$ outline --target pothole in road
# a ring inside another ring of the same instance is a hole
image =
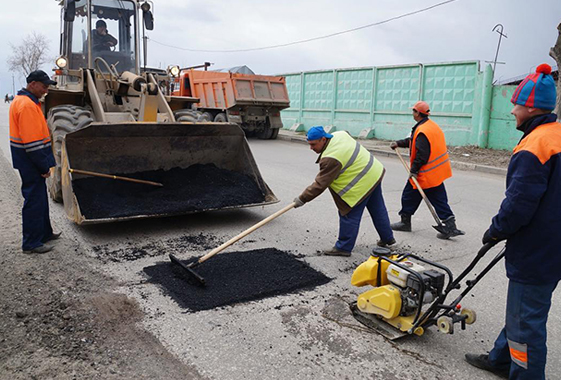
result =
[[[200,233],[197,235],[186,235],[175,238],[140,245],[135,241],[131,241],[117,248],[111,244],[100,245],[92,247],[93,252],[97,258],[104,262],[120,262],[133,261],[147,257],[154,257],[169,253],[181,253],[189,251],[208,251],[222,244],[222,240],[212,235]]]
[[[198,311],[290,293],[300,290],[307,290],[325,284],[331,280],[321,272],[317,271],[289,253],[272,248],[268,248],[241,252],[225,253],[212,258],[193,269],[205,278],[207,286],[203,287],[195,286],[183,269],[169,262],[161,263],[144,268],[144,272],[148,275],[150,282],[160,285],[163,291],[173,299],[181,306],[192,311]]]

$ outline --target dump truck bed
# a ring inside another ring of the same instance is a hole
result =
[[[196,105],[200,108],[211,108],[225,110],[237,105],[263,105],[280,107],[281,109],[289,107],[289,99],[284,77],[276,76],[257,75],[223,72],[203,71],[190,69],[183,73],[182,83],[183,89],[186,85],[186,81],[189,88],[189,94],[182,90],[180,95],[186,95],[199,98],[201,102]]]
[[[147,123],[134,123],[106,124],[94,123],[88,127],[66,135],[62,148],[62,182],[64,205],[67,216],[78,224],[104,223],[150,217],[161,217],[207,211],[268,205],[279,201],[263,180],[242,130],[236,124]],[[114,175],[128,176],[132,178],[162,180],[164,187],[156,189],[152,186],[124,183],[111,179],[97,179],[94,183],[90,177],[69,172],[69,168]],[[215,189],[223,199],[216,202],[212,197]],[[247,197],[243,192],[252,192]]]

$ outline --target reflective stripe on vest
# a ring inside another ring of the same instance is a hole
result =
[[[438,186],[444,182],[444,180],[452,176],[451,167],[446,145],[444,134],[440,128],[436,123],[429,119],[425,122],[416,128],[411,144],[411,153],[410,162],[413,163],[416,155],[416,140],[419,133],[423,133],[429,141],[430,147],[430,154],[428,162],[420,168],[417,179],[420,185],[424,189]],[[416,188],[415,184],[410,180],[412,186]]]
[[[345,131],[334,132],[327,147],[320,158],[331,158],[335,159],[341,163],[342,168],[338,176],[329,187],[344,200],[350,207],[354,207],[372,188],[380,179],[383,173],[383,165],[377,160],[363,147],[357,142]]]

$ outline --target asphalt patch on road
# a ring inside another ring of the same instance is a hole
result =
[[[81,178],[73,181],[73,188],[82,214],[88,219],[93,219],[126,217],[138,215],[172,215],[265,202],[265,196],[253,179],[245,174],[218,168],[213,164],[197,164],[186,168],[175,168],[166,171],[160,170],[114,175],[162,183],[162,187],[97,177]]]
[[[182,268],[169,262],[161,263],[144,268],[144,272],[149,276],[149,281],[161,286],[164,292],[177,302],[180,306],[195,312],[243,302],[251,301],[313,288],[328,283],[331,279],[290,254],[273,248],[268,248],[241,252],[224,253],[212,258],[198,266],[195,271],[206,279],[206,287],[196,286]],[[184,263],[189,264],[188,259]]]

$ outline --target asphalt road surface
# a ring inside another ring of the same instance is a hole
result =
[[[298,254],[312,267],[330,277],[332,281],[315,289],[194,313],[182,308],[155,284],[148,281],[142,269],[167,260],[169,242],[183,236],[205,236],[217,244],[225,241],[291,202],[313,179],[317,172],[316,155],[306,145],[288,142],[251,140],[250,145],[263,177],[281,202],[272,206],[234,211],[208,213],[179,217],[83,227],[76,226],[66,219],[61,205],[52,204],[51,213],[54,224],[68,237],[89,248],[94,258],[101,250],[110,251],[135,246],[161,247],[155,253],[127,261],[99,260],[99,268],[121,281],[120,291],[137,300],[146,314],[141,324],[156,336],[171,353],[206,376],[217,379],[313,379],[373,378],[396,379],[492,379],[496,378],[466,364],[462,358],[466,352],[487,352],[503,325],[507,282],[502,262],[492,270],[462,302],[462,306],[477,310],[477,322],[463,331],[459,329],[452,335],[444,335],[431,328],[422,337],[412,336],[393,343],[364,329],[349,316],[344,301],[351,301],[364,290],[350,286],[351,271],[367,258],[378,237],[368,214],[364,215],[356,248],[351,258],[318,256],[317,252],[331,247],[337,238],[338,226],[337,211],[328,192],[299,209],[292,210],[252,234],[225,252],[269,248],[276,248]],[[457,218],[458,227],[467,233],[448,242],[436,239],[431,215],[423,204],[413,219],[413,233],[395,233],[400,247],[448,266],[457,275],[469,264],[481,245],[481,237],[498,208],[504,192],[504,177],[455,170],[453,178],[446,181],[451,206]],[[382,186],[391,221],[397,221],[401,192],[407,178],[400,161],[392,158],[380,158],[387,171]],[[549,344],[548,377],[555,380],[561,370],[561,299],[558,292],[554,297],[548,325]],[[0,146],[5,156],[9,157],[7,105],[0,104]],[[176,253],[181,258],[195,257],[209,251],[204,248]],[[496,247],[483,262],[499,251]]]

